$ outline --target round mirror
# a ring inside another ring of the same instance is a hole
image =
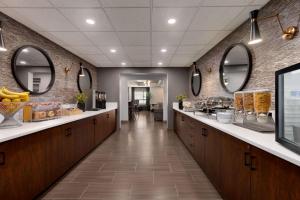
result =
[[[16,51],[13,56],[12,63],[12,71],[15,79],[22,89],[29,92],[33,94],[41,94],[45,93],[50,90],[54,83],[55,79],[55,73],[54,66],[50,58],[46,52],[39,48],[34,46],[23,46]]]
[[[80,92],[88,93],[92,88],[92,77],[90,72],[87,68],[83,68],[81,69],[80,69],[78,73],[77,80],[78,88]]]
[[[197,67],[196,69],[196,65],[194,64],[195,66],[194,70],[192,74],[191,81],[191,86],[192,92],[194,96],[198,96],[200,92],[201,89],[202,79],[201,73],[199,69]]]
[[[234,44],[229,47],[225,52],[222,58],[220,66],[220,81],[224,89],[229,92],[232,93],[243,89],[247,83],[250,77],[252,69],[252,58],[251,53],[247,46],[242,43],[237,43],[239,44]]]

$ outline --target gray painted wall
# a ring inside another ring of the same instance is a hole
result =
[[[107,101],[119,102],[120,106],[119,97],[119,86],[120,74],[155,74],[153,73],[165,74],[167,75],[168,85],[168,103],[169,101],[168,110],[168,128],[173,129],[173,116],[172,103],[176,101],[176,95],[181,94],[189,94],[189,68],[182,68],[178,67],[176,68],[98,68],[97,74],[98,86],[98,90],[105,91],[107,95]]]

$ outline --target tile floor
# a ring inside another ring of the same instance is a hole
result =
[[[215,189],[173,131],[168,131],[165,124],[161,122],[154,122],[151,113],[145,112],[141,112],[137,121],[122,125],[122,129],[116,132],[84,159],[44,195],[41,199],[50,200],[58,199],[107,200],[187,200],[222,199]]]

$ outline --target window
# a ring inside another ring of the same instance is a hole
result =
[[[135,100],[139,100],[139,105],[146,105],[147,95],[147,88],[134,88],[134,98]]]

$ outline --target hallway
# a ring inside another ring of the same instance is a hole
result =
[[[75,199],[122,200],[185,200],[208,199],[222,199],[207,178],[173,131],[168,131],[165,123],[159,122],[154,122],[153,118],[149,112],[141,112],[137,121],[123,124],[122,129],[115,133],[84,159],[53,187],[42,199]]]

